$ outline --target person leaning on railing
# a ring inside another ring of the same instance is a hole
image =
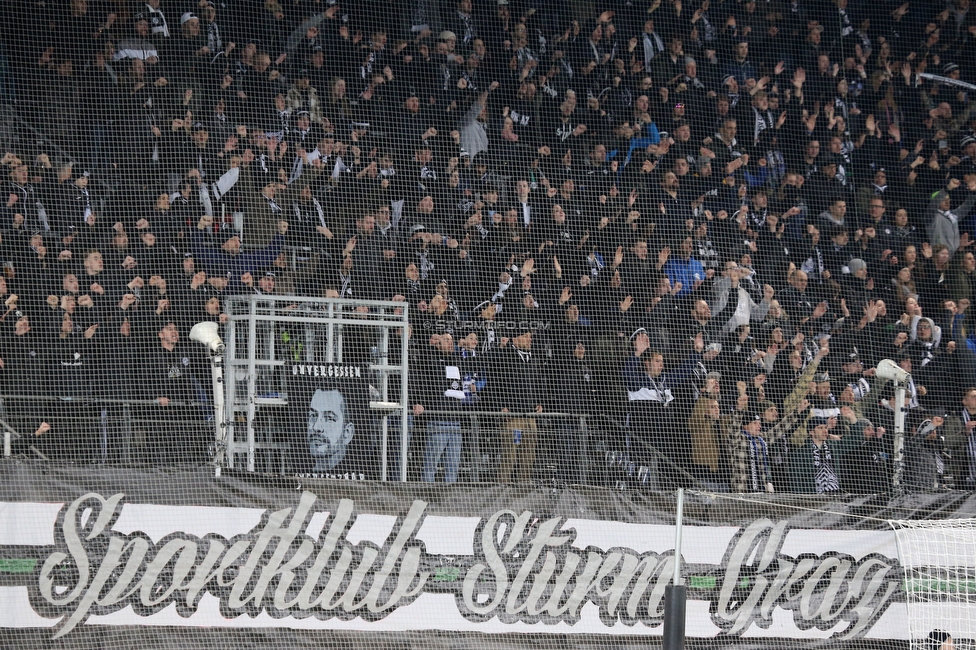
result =
[[[411,385],[413,389],[413,415],[418,418],[428,409],[443,412],[426,418],[425,431],[426,435],[422,479],[426,482],[434,482],[439,462],[444,460],[444,481],[451,484],[457,481],[462,449],[462,440],[460,412],[466,398],[470,398],[470,386],[465,386],[465,379],[468,374],[465,361],[455,346],[453,336],[448,333],[431,335],[429,343],[431,347],[421,367],[411,369]]]
[[[533,351],[533,331],[524,327],[504,346],[492,353],[494,363],[491,373],[494,386],[491,390],[501,411],[507,413],[542,413],[548,394],[542,362],[542,354]],[[501,429],[501,449],[502,455],[497,477],[499,483],[511,483],[514,475],[515,482],[528,483],[532,478],[538,441],[538,425],[535,417],[517,416],[503,421]]]
[[[170,320],[163,319],[157,333],[157,340],[147,345],[142,366],[141,392],[146,399],[155,400],[160,408],[150,411],[151,423],[147,430],[151,439],[146,442],[151,447],[147,453],[154,462],[186,463],[203,462],[206,458],[206,442],[202,428],[196,429],[188,422],[202,419],[202,413],[199,408],[187,405],[206,400],[206,393],[200,380],[199,368],[202,351],[191,349],[181,340],[181,333],[176,323]],[[177,409],[176,402],[184,405]]]

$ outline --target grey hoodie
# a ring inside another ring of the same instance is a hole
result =
[[[959,223],[964,220],[976,202],[976,193],[971,192],[967,200],[954,210],[943,211],[939,209],[940,203],[948,196],[948,192],[941,190],[932,196],[927,208],[926,215],[927,231],[931,245],[943,244],[948,247],[950,255],[954,255],[960,244],[960,238]]]
[[[480,102],[476,100],[471,106],[461,122],[460,127],[460,143],[461,149],[467,152],[472,158],[479,153],[488,149],[489,144],[485,126],[477,119],[485,106]]]

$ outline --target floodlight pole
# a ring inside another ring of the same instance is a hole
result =
[[[686,587],[683,583],[680,572],[681,560],[682,528],[684,497],[684,488],[679,488],[677,494],[676,522],[672,580],[672,584],[665,587],[663,650],[683,650],[685,637],[686,599]]]
[[[904,468],[905,409],[906,384],[901,382],[895,382],[894,427],[893,453],[892,466],[892,491],[899,495],[903,489],[901,484]]]
[[[216,466],[218,475],[221,467],[225,464],[227,443],[226,442],[226,426],[224,374],[224,354],[208,354],[211,362],[211,375],[214,401],[213,406],[215,433],[214,462]]]

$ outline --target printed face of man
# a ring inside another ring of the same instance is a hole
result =
[[[340,391],[317,389],[312,397],[309,406],[307,432],[307,441],[310,453],[315,462],[314,471],[325,471],[333,469],[344,459],[347,446],[352,439],[354,432],[354,425],[345,421],[345,401]]]

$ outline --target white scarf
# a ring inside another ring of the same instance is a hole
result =
[[[958,224],[958,217],[955,213],[950,210],[939,210],[938,213],[945,218],[954,224]]]

